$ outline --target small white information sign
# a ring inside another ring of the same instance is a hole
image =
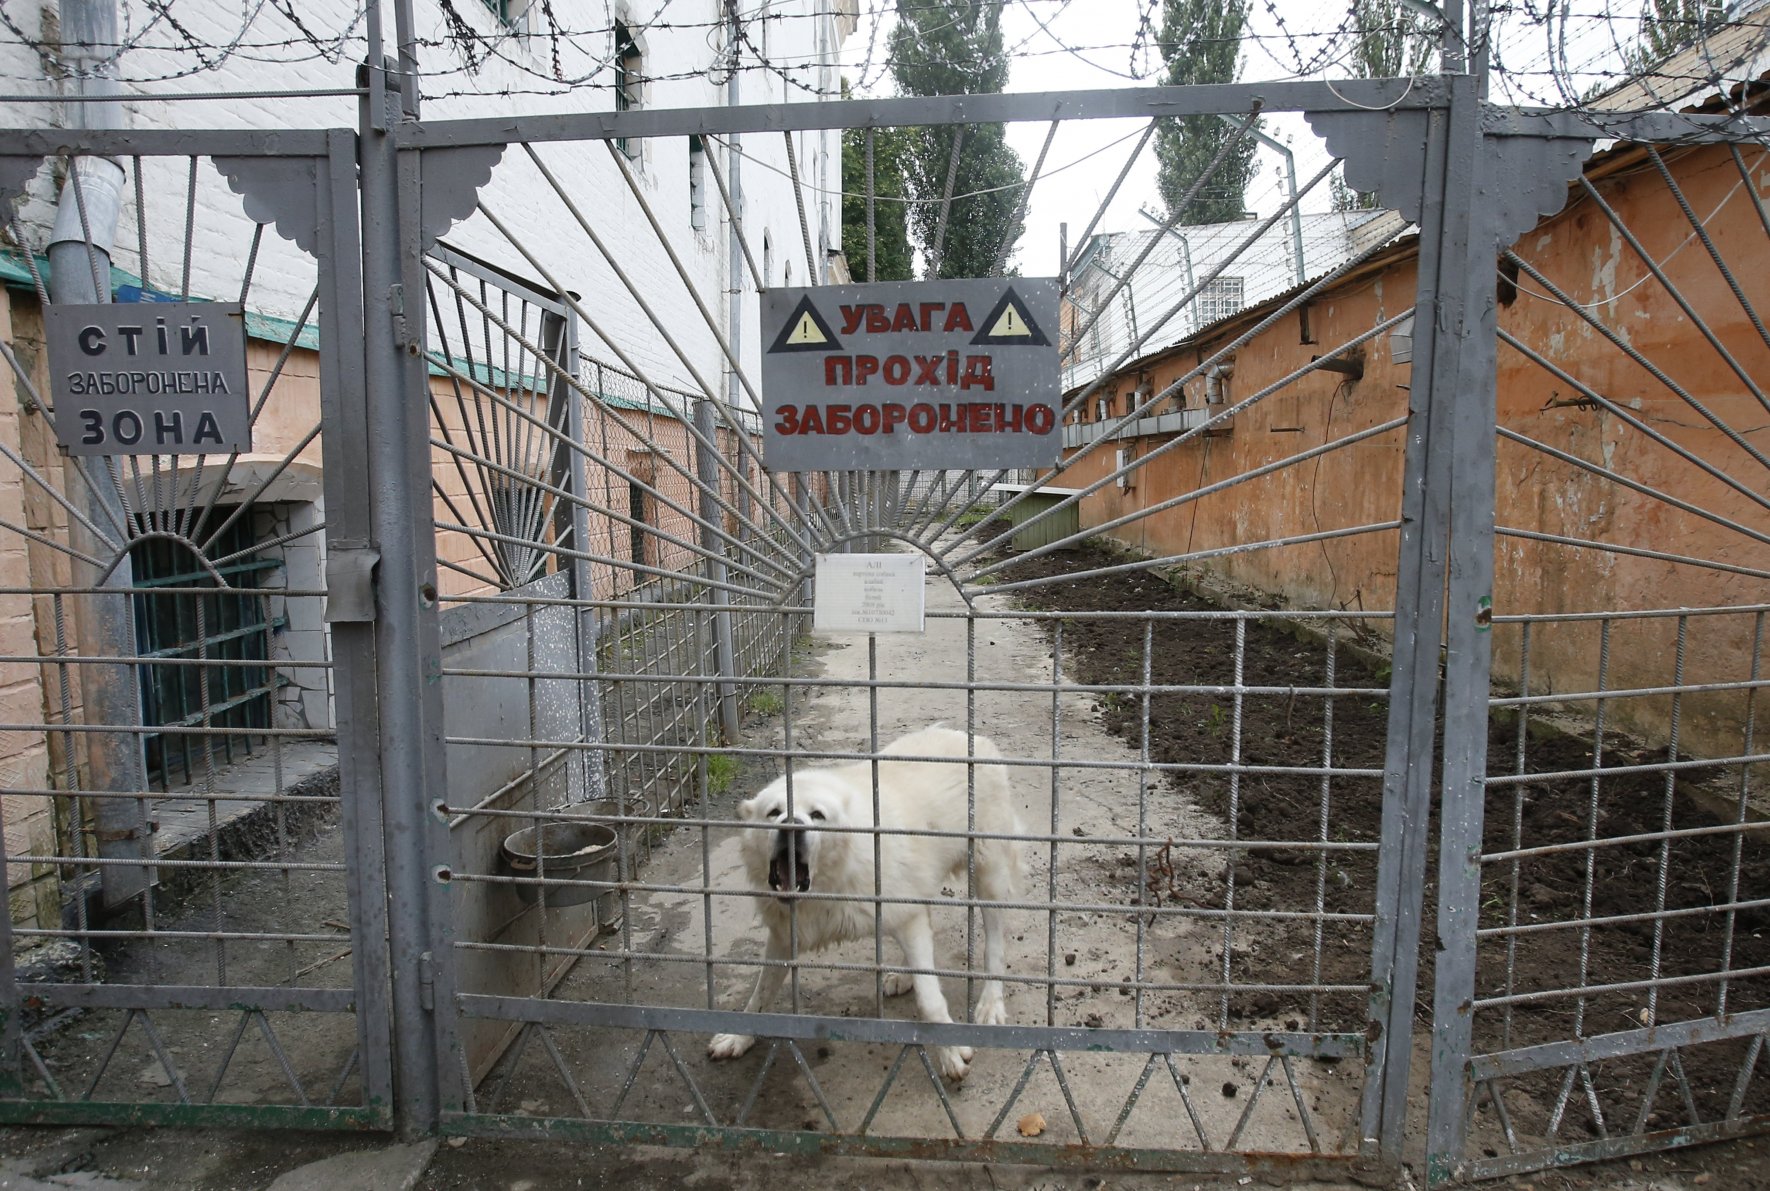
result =
[[[925,607],[924,560],[920,554],[819,554],[816,559],[814,602],[814,630],[836,632],[923,632]]]

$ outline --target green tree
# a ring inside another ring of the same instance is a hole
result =
[[[1355,78],[1390,78],[1422,74],[1428,69],[1438,42],[1437,26],[1430,18],[1409,8],[1402,0],[1355,0],[1353,10],[1356,27],[1349,63]],[[1379,202],[1376,194],[1351,190],[1338,171],[1330,181],[1334,210],[1374,209]]]
[[[874,249],[875,281],[909,280],[913,278],[913,254],[908,233],[905,163],[909,148],[909,130],[892,128],[874,130]],[[843,172],[842,243],[852,273],[857,280],[867,280],[866,171],[866,130],[852,128],[843,133]]]
[[[1643,10],[1641,27],[1636,43],[1624,49],[1624,63],[1630,75],[1645,73],[1654,65],[1676,52],[1693,44],[1704,34],[1725,22],[1725,5],[1717,0],[1646,0]]]
[[[1157,130],[1158,189],[1170,216],[1178,215],[1181,223],[1192,224],[1235,221],[1243,216],[1246,188],[1252,176],[1256,143],[1248,136],[1235,146],[1189,202],[1184,199],[1226,142],[1237,135],[1237,129],[1214,114],[1163,119]],[[1172,85],[1235,82],[1241,41],[1248,11],[1248,0],[1164,0],[1162,25],[1156,41],[1167,66],[1163,81]]]
[[[1002,0],[896,0],[897,22],[890,37],[889,65],[900,94],[919,96],[1000,93],[1009,71],[1001,29]],[[1001,246],[1020,231],[1013,223],[1026,176],[1020,157],[1007,145],[1002,124],[965,126],[952,185],[952,199],[934,275],[948,278],[993,275]],[[935,252],[957,127],[943,126],[909,129],[902,168],[909,196],[916,201],[909,215],[917,241],[929,257]]]

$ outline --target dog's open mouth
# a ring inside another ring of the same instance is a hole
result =
[[[811,873],[804,854],[805,846],[803,839],[793,839],[801,833],[782,830],[777,836],[769,867],[769,887],[776,892],[787,891],[808,892],[811,885]]]

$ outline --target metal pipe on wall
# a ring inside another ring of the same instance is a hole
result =
[[[111,250],[123,203],[125,173],[119,162],[107,157],[72,158],[57,209],[48,251],[50,299],[59,306],[110,303]],[[115,0],[61,0],[62,54],[79,101],[68,105],[71,124],[82,129],[120,128],[122,104],[112,56],[119,41]],[[79,600],[76,613],[84,649],[105,657],[131,657],[138,652],[132,599],[133,565],[127,552],[98,583],[119,593]],[[86,722],[131,727],[143,723],[136,668],[124,665],[85,666],[80,676]],[[146,793],[146,772],[141,735],[128,730],[88,735],[88,787],[97,790]],[[142,799],[100,799],[94,809],[100,857],[108,859],[153,857],[152,828]],[[101,463],[87,473],[85,511],[93,524],[128,524],[118,486],[102,481],[113,472]],[[114,908],[141,894],[156,879],[148,866],[107,864],[100,866],[104,905]]]

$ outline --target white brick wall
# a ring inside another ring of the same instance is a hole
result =
[[[262,6],[249,30],[237,30],[237,5],[180,6],[177,16],[194,37],[215,45],[241,44],[208,69],[166,79],[197,64],[175,30],[136,0],[119,0],[126,27],[140,42],[122,58],[122,73],[129,91],[191,92],[350,87],[362,48],[361,29],[340,61],[321,58],[272,6]],[[541,36],[496,41],[497,55],[467,73],[436,3],[418,0],[416,18],[427,119],[612,109],[611,39],[605,31],[560,43],[560,73],[594,83],[562,94],[523,94],[551,90],[552,45]],[[660,383],[694,388],[691,376],[518,146],[511,146],[480,197],[582,302],[603,332]],[[658,317],[711,385],[722,389],[723,358],[612,161],[598,142],[540,145],[539,154],[646,295]],[[195,169],[193,242],[187,252],[184,229],[193,187],[187,158],[142,162],[149,281],[158,289],[178,291],[188,257],[193,294],[238,297],[253,233],[236,197],[206,160]],[[645,85],[645,107],[712,108],[727,102],[722,71],[709,78],[724,49],[719,0],[675,0],[663,15],[668,27],[647,28],[656,0],[602,0],[560,7],[573,26],[607,30],[620,19],[639,32],[647,75],[663,75]],[[727,226],[716,189],[707,188],[711,218],[698,236],[690,225],[687,143],[682,137],[644,142],[640,165],[644,194],[722,330],[725,324]],[[125,107],[131,127],[255,128],[355,126],[354,98],[137,101]],[[743,137],[746,232],[758,254],[765,230],[773,244],[777,285],[791,259],[794,284],[806,280],[803,240],[781,136],[768,134]],[[819,0],[775,0],[766,19],[768,56],[808,84],[833,86],[835,43],[834,23]],[[814,253],[839,246],[839,133],[806,133],[795,137]],[[247,304],[289,318],[299,312],[316,282],[316,266],[292,246],[268,235],[257,256]],[[538,281],[538,271],[481,216],[451,230],[450,243]],[[802,102],[814,97],[768,70],[740,73],[740,102]],[[357,6],[349,0],[312,0],[297,7],[304,26],[327,37],[348,26]],[[22,213],[30,235],[41,244],[52,214],[53,178],[46,168]],[[26,90],[52,91],[33,52],[11,45],[0,64]],[[0,126],[63,123],[58,104],[0,104]],[[116,264],[140,273],[139,225],[132,198],[117,235]],[[754,377],[759,363],[754,288],[742,298],[746,367]],[[477,0],[456,0],[454,10],[490,38],[500,24]],[[614,352],[585,328],[583,349],[607,358]],[[720,169],[730,168],[725,152],[716,148]]]

